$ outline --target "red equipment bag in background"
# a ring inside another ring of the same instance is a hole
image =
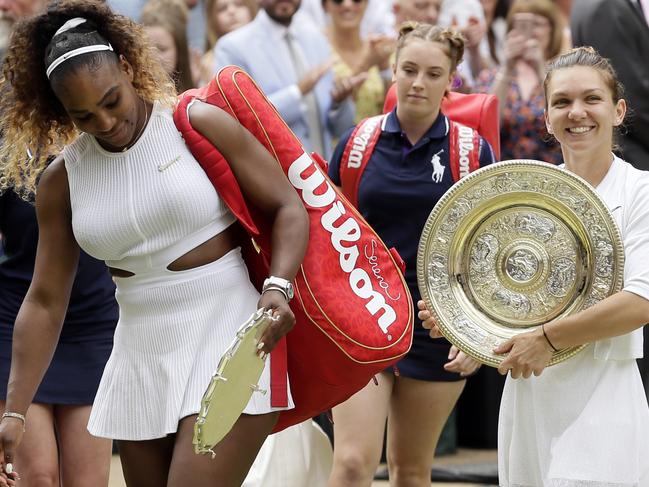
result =
[[[492,147],[496,160],[500,160],[500,136],[498,100],[495,95],[479,93],[464,94],[450,91],[442,100],[441,110],[449,119],[472,128],[478,132]],[[388,114],[396,105],[397,100],[396,93],[396,84],[393,84],[388,91],[384,104],[383,112]]]
[[[367,118],[358,123],[348,139],[341,158],[339,169],[341,186],[341,190],[353,206],[358,208],[358,192],[362,175],[373,153],[383,129],[387,115],[380,115]],[[453,182],[457,181],[480,167],[479,155],[480,147],[478,132],[474,129],[449,119],[449,161]]]
[[[328,179],[324,162],[314,153],[315,162],[304,150],[300,142],[251,78],[239,67],[229,66],[222,69],[207,86],[181,94],[173,118],[190,150],[199,162],[223,199],[248,233],[259,252],[255,252],[252,244],[242,249],[253,282],[259,289],[264,278],[268,276],[270,252],[270,225],[245,198],[226,160],[206,138],[192,128],[188,116],[188,104],[196,98],[219,107],[234,117],[260,141],[275,158],[302,199],[310,220],[310,237],[306,255],[294,283],[296,293],[291,305],[297,324],[286,336],[286,350],[280,344],[271,354],[271,377],[275,385],[284,375],[282,365],[287,366],[295,408],[281,412],[275,432],[316,415],[345,400],[366,385],[373,376],[394,363],[409,350],[412,339],[414,312],[411,297],[401,271],[403,262],[395,251],[387,249],[378,236]],[[286,392],[280,387],[271,388],[271,403],[279,406],[286,403]]]

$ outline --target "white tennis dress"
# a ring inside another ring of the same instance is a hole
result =
[[[142,440],[159,438],[176,431],[180,418],[199,412],[200,401],[223,352],[231,343],[239,326],[256,310],[259,294],[251,284],[238,248],[215,262],[184,271],[169,271],[167,265],[227,228],[236,220],[219,197],[203,171],[186,147],[173,122],[171,111],[155,104],[150,119],[139,140],[125,152],[115,153],[104,150],[91,135],[84,134],[63,151],[69,181],[73,232],[81,247],[92,256],[106,261],[109,266],[136,273],[130,278],[115,278],[120,315],[115,335],[113,351],[107,364],[94,402],[88,428],[94,436],[128,440]],[[257,415],[271,411],[269,396],[255,393],[244,412]],[[259,386],[269,388],[268,362]]]
[[[629,334],[592,343],[575,357],[544,370],[541,376],[514,380],[507,376],[500,409],[498,449],[500,486],[514,487],[649,487],[649,408],[635,359],[642,356],[642,328]],[[638,170],[616,157],[608,173],[596,189],[611,210],[621,231],[625,249],[624,290],[649,300],[649,173]]]

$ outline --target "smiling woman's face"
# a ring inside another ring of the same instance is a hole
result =
[[[547,86],[547,100],[546,123],[548,130],[561,144],[565,151],[605,154],[612,150],[613,128],[622,124],[626,110],[625,100],[614,102],[611,90],[600,71],[591,67],[579,66],[554,70]]]
[[[332,23],[339,28],[347,29],[359,27],[367,7],[367,0],[326,0],[324,4],[325,11],[330,15]]]

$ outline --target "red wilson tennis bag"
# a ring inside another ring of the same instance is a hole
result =
[[[279,406],[286,404],[286,392],[281,380],[287,367],[295,409],[282,412],[275,432],[309,418],[345,400],[368,383],[374,375],[394,363],[409,350],[412,339],[414,313],[411,298],[399,267],[403,263],[396,252],[388,250],[378,236],[333,185],[323,169],[325,163],[316,155],[312,159],[269,101],[248,75],[238,67],[230,66],[221,70],[207,86],[181,94],[173,119],[189,148],[204,169],[220,195],[249,234],[258,252],[251,247],[243,249],[253,283],[259,287],[269,270],[270,240],[269,224],[253,206],[246,201],[225,159],[208,140],[192,128],[187,115],[188,104],[195,98],[219,107],[234,117],[264,145],[278,162],[302,200],[310,218],[310,237],[306,255],[294,283],[295,295],[291,307],[296,317],[296,325],[286,338],[286,346],[280,345],[271,353],[271,404]]]

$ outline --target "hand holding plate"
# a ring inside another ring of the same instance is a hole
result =
[[[521,377],[528,378],[533,374],[539,377],[552,358],[553,352],[539,327],[533,331],[517,335],[508,340],[493,350],[497,354],[507,354],[506,358],[502,361],[498,368],[500,374],[505,375],[510,371],[512,378],[516,379]]]
[[[279,340],[289,332],[293,327],[295,323],[295,317],[286,300],[286,297],[279,291],[270,289],[262,294],[258,303],[258,308],[264,308],[271,311],[273,319],[260,338],[258,353],[263,358],[266,354],[271,352]]]

